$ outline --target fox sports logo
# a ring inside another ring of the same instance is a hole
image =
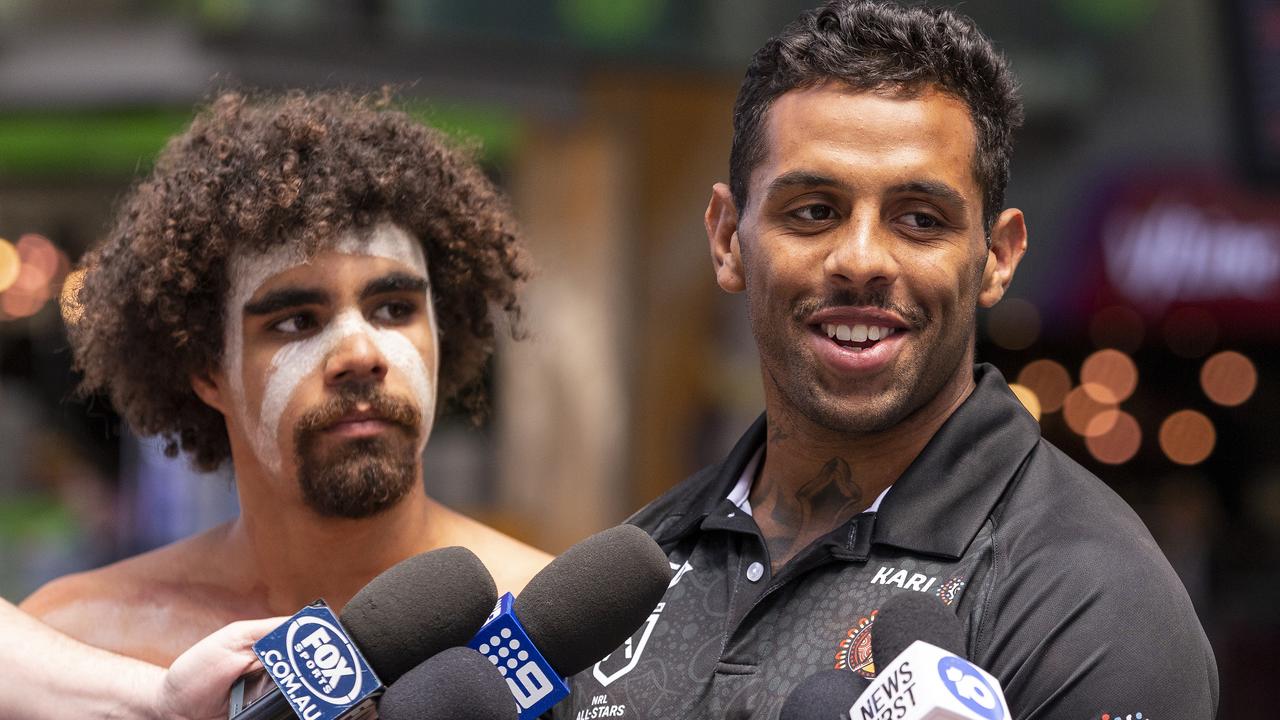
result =
[[[304,616],[295,619],[290,625],[286,635],[289,663],[293,666],[297,677],[315,698],[333,705],[346,705],[359,697],[363,682],[363,675],[356,651],[342,630],[323,618],[312,616]]]

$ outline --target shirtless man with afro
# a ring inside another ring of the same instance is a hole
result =
[[[501,591],[517,592],[550,557],[435,502],[424,491],[421,457],[437,413],[447,403],[478,418],[486,406],[481,374],[494,346],[496,313],[518,321],[517,291],[527,274],[525,257],[505,201],[466,154],[450,147],[441,134],[374,99],[332,93],[258,98],[228,92],[199,113],[187,131],[171,140],[148,177],[126,199],[110,235],[83,260],[84,279],[69,337],[86,392],[107,391],[115,407],[138,434],[166,437],[170,455],[185,452],[196,467],[208,470],[230,461],[241,506],[239,518],[195,537],[100,569],[56,579],[24,601],[22,608],[75,639],[165,666],[196,641],[234,620],[290,614],[320,596],[339,610],[371,577],[408,556],[448,545],[469,547],[490,568]]]

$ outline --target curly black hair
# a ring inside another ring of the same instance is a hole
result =
[[[947,8],[909,6],[861,0],[832,0],[823,7],[806,11],[758,50],[748,68],[735,103],[730,164],[730,190],[739,212],[746,208],[750,173],[765,157],[764,119],[773,101],[790,90],[813,87],[832,79],[862,91],[888,90],[910,94],[932,86],[965,102],[978,135],[974,171],[983,193],[983,220],[988,231],[1001,210],[1008,181],[1013,132],[1023,122],[1023,110],[1015,79],[1006,62],[970,18]]]
[[[518,289],[528,275],[527,259],[508,204],[466,151],[452,146],[439,132],[392,108],[388,94],[364,97],[342,92],[306,93],[296,91],[273,97],[226,91],[199,112],[187,130],[169,141],[149,175],[125,197],[112,230],[82,261],[83,284],[75,298],[80,317],[67,325],[77,368],[83,372],[81,393],[108,392],[117,411],[141,435],[164,435],[169,456],[186,450],[197,468],[214,469],[231,455],[223,415],[203,403],[192,390],[190,377],[218,368],[222,362],[224,309],[229,259],[236,252],[259,252],[291,242],[311,253],[339,235],[390,220],[421,240],[427,260],[440,340],[439,397],[479,421],[486,407],[482,373],[494,346],[496,308],[505,313],[513,331],[519,326]]]

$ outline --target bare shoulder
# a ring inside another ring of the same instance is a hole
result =
[[[510,592],[517,595],[535,574],[553,559],[551,555],[464,515],[455,513],[456,543],[468,548],[477,555],[493,575],[499,593]]]
[[[242,613],[225,601],[235,594],[219,592],[216,573],[209,572],[219,564],[211,554],[210,538],[200,535],[93,570],[64,576],[45,584],[21,603],[20,608],[74,639],[91,645],[165,666],[186,648]]]

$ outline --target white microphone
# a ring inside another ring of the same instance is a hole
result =
[[[848,712],[849,720],[1006,720],[1011,717],[998,681],[979,667],[952,653],[923,641],[914,642],[888,664],[877,669],[876,678],[858,698]]]

